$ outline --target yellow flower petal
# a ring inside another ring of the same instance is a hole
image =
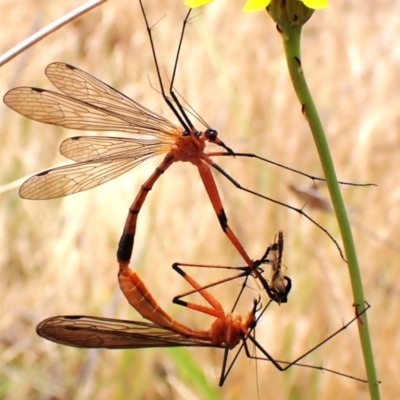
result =
[[[321,9],[329,7],[327,6],[329,5],[327,0],[302,0],[304,5],[311,9]]]
[[[207,4],[213,1],[214,0],[186,0],[182,3],[185,5],[191,8],[194,8],[202,6]]]
[[[247,1],[244,7],[243,8],[243,12],[254,12],[263,10],[267,7],[271,0],[247,0]]]

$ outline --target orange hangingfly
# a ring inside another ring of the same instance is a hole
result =
[[[211,307],[193,305],[193,308],[216,318],[210,328],[205,330],[192,329],[176,320],[161,308],[137,273],[130,269],[128,263],[120,263],[118,278],[121,290],[130,304],[136,309],[143,318],[147,319],[153,323],[80,316],[63,316],[53,317],[41,322],[37,327],[37,333],[46,339],[65,345],[87,348],[108,348],[112,349],[187,346],[224,348],[226,352],[220,378],[221,387],[227,377],[226,368],[227,353],[248,335],[256,322],[256,313],[259,309],[259,300],[255,300],[252,309],[245,318],[225,312],[219,302],[192,279],[188,276],[184,277],[205,299]]]
[[[174,319],[161,308],[136,272],[132,271],[127,263],[120,263],[118,278],[121,290],[129,302],[141,315],[153,323],[84,316],[58,316],[49,318],[41,322],[37,327],[37,333],[42,337],[60,344],[76,347],[85,348],[136,349],[154,347],[176,347],[180,346],[195,347],[212,347],[225,349],[219,384],[223,385],[240,352],[244,348],[247,357],[270,362],[279,370],[283,371],[295,365],[332,373],[360,381],[365,383],[365,380],[322,367],[299,363],[299,361],[350,325],[359,315],[316,346],[292,362],[276,360],[263,348],[252,333],[263,314],[272,301],[271,299],[257,318],[256,313],[261,309],[260,300],[254,300],[252,309],[246,317],[235,316],[230,313],[225,313],[220,303],[193,279],[181,270],[180,273],[186,280],[207,302],[210,306],[205,306],[184,302],[185,306],[209,315],[215,318],[210,328],[205,330],[192,329]],[[263,357],[255,357],[248,348],[247,341],[251,342],[263,355]],[[228,352],[240,343],[241,345],[227,368]]]
[[[218,136],[217,131],[209,127],[203,131],[196,130],[173,90],[173,85],[185,28],[189,18],[190,10],[184,22],[170,86],[170,99],[165,93],[158,65],[150,27],[141,1],[141,7],[149,36],[157,73],[163,97],[179,121],[181,128],[153,112],[82,70],[67,64],[58,62],[50,64],[45,71],[47,77],[62,93],[30,87],[15,88],[6,93],[3,100],[8,106],[26,117],[44,123],[57,125],[73,129],[97,131],[117,131],[137,135],[133,138],[84,136],[68,138],[61,143],[60,150],[62,154],[76,163],[44,171],[29,178],[20,188],[20,197],[28,199],[53,199],[90,189],[117,177],[140,164],[147,159],[157,155],[165,154],[164,159],[147,181],[143,185],[131,206],[119,244],[117,256],[120,261],[127,262],[131,259],[138,216],[148,193],[159,178],[174,162],[189,162],[196,166],[223,231],[240,254],[254,274],[259,275],[246,251],[229,226],[216,184],[210,167],[214,168],[238,188],[247,192],[294,210],[308,219],[326,233],[334,242],[343,256],[339,245],[329,232],[305,213],[304,211],[255,192],[242,186],[211,159],[216,156],[239,156],[256,158],[285,168],[313,179],[322,180],[284,166],[250,153],[234,153]],[[204,152],[207,141],[220,146],[224,151]]]

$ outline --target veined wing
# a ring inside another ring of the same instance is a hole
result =
[[[125,113],[118,113],[111,109],[102,108],[74,98],[58,93],[43,89],[27,87],[18,87],[11,90],[5,94],[4,101],[8,106],[17,112],[31,119],[44,123],[62,126],[67,128],[83,130],[102,131],[116,131],[136,134],[149,135],[167,140],[173,141],[176,137],[181,135],[179,128],[165,119],[151,112],[145,113],[143,109],[133,108]]]
[[[82,348],[99,348],[120,349],[139,348],[160,347],[183,346],[210,347],[218,347],[209,342],[185,337],[168,329],[160,327],[152,323],[85,316],[57,316],[46,319],[37,326],[36,331],[38,335],[46,339],[60,344]]]
[[[126,138],[110,137],[88,136],[78,136],[69,138],[63,141],[60,146],[60,153],[69,159],[80,162],[99,160],[124,158],[125,159],[129,158],[138,160],[142,158],[146,159],[154,155],[166,153],[171,149],[171,144],[159,139],[146,139]]]
[[[87,190],[95,187],[115,178],[133,168],[148,158],[154,155],[154,154],[146,155],[139,159],[126,158],[116,159],[105,159],[72,164],[48,170],[33,176],[23,183],[19,193],[22,198],[34,200],[54,199]]]
[[[45,73],[49,80],[63,93],[69,97],[80,100],[98,107],[109,110],[117,114],[125,116],[138,115],[142,115],[157,121],[160,125],[168,128],[172,126],[175,127],[171,122],[131,99],[122,93],[80,69],[65,63],[57,62],[47,66]]]

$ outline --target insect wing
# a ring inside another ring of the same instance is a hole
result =
[[[97,136],[79,136],[66,139],[60,144],[60,153],[69,159],[80,162],[99,160],[107,160],[127,158],[134,160],[143,160],[162,153],[167,153],[170,149],[171,145],[157,139],[150,140],[131,138],[105,137]]]
[[[64,63],[57,62],[49,65],[45,71],[47,78],[62,92],[68,96],[111,111],[117,114],[128,116],[134,115],[141,116],[146,120],[146,117],[154,120],[168,128],[177,128],[167,120],[138,103],[112,87],[80,69]]]
[[[36,329],[38,335],[46,339],[57,343],[74,347],[85,348],[101,348],[118,349],[185,346],[208,347],[217,347],[210,344],[209,342],[187,338],[168,329],[162,328],[152,323],[83,316],[55,316],[47,319],[41,322]]]
[[[46,69],[45,74],[53,84],[61,91],[68,96],[101,108],[111,112],[123,120],[129,121],[135,126],[144,130],[148,130],[150,134],[155,134],[157,131],[162,134],[175,136],[180,134],[179,128],[166,119],[148,109],[140,104],[129,98],[122,93],[80,69],[67,64],[58,62],[50,64]],[[142,131],[139,133],[146,133]]]
[[[109,131],[130,131],[131,124],[99,108],[94,107],[89,104],[75,100],[59,93],[37,88],[25,87],[20,87],[9,90],[4,97],[4,102],[11,108],[17,112],[31,119],[44,123],[62,126],[67,128],[84,130]]]
[[[67,128],[83,130],[100,131],[116,131],[139,134],[144,134],[164,137],[169,136],[174,137],[179,134],[179,129],[170,123],[166,126],[160,127],[159,122],[141,113],[135,113],[138,115],[120,115],[113,112],[58,93],[38,88],[24,87],[19,87],[8,91],[4,97],[4,102],[11,108],[17,112],[31,119],[44,123],[62,126]]]
[[[180,129],[166,119],[147,109],[106,84],[79,69],[63,63],[53,63],[47,67],[46,74],[55,86],[66,95],[42,89],[29,87],[14,88],[5,94],[4,101],[8,106],[17,112],[31,119],[44,123],[58,125],[73,129],[101,131],[117,131],[138,134],[145,134],[168,139],[168,136],[172,139],[181,134]]]
[[[72,164],[48,170],[33,176],[23,183],[19,192],[21,198],[36,200],[54,199],[87,190],[98,186],[121,175],[134,167],[144,160],[145,158],[139,160],[131,159],[113,159]]]

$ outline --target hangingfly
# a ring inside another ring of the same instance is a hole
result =
[[[250,271],[260,278],[261,276],[243,246],[230,227],[221,200],[211,169],[217,170],[238,188],[254,195],[291,209],[308,219],[326,233],[334,242],[343,256],[340,247],[328,231],[301,210],[243,187],[213,161],[211,157],[224,156],[251,157],[275,164],[313,179],[319,179],[250,153],[234,153],[218,136],[217,131],[208,127],[202,131],[196,130],[173,90],[173,85],[185,28],[190,14],[185,18],[170,86],[170,98],[165,94],[156,56],[150,28],[141,2],[140,1],[149,36],[161,90],[164,99],[173,111],[181,126],[176,125],[129,98],[117,90],[76,67],[60,62],[50,64],[45,71],[47,77],[62,93],[31,87],[21,87],[10,90],[4,97],[4,102],[10,107],[24,116],[37,121],[73,129],[96,131],[115,131],[129,133],[135,136],[126,138],[116,137],[79,136],[66,139],[61,143],[60,153],[76,163],[41,172],[28,179],[20,188],[20,194],[23,198],[40,200],[57,198],[93,188],[119,176],[151,157],[164,154],[164,159],[141,188],[130,208],[119,244],[117,255],[119,262],[129,262],[132,254],[138,216],[148,193],[161,175],[175,162],[188,162],[196,166],[223,231],[245,261]],[[205,151],[207,142],[220,146],[224,151]]]

